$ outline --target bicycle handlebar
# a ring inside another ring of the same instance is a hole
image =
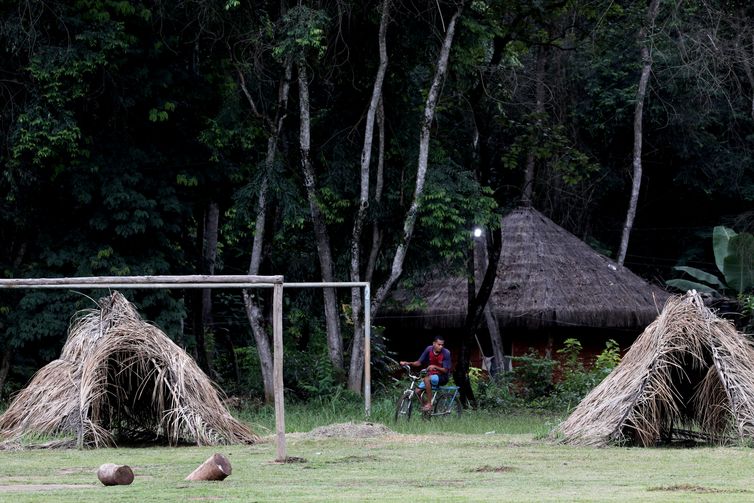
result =
[[[416,375],[412,374],[410,365],[404,365],[403,368],[407,373],[410,378],[414,380],[418,380],[422,378],[427,373],[427,369],[426,368],[421,370],[418,375]]]

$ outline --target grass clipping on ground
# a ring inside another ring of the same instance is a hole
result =
[[[46,445],[89,447],[111,446],[118,442],[148,442],[161,441],[173,445],[183,442],[205,445],[253,443],[259,439],[249,428],[232,417],[221,401],[219,391],[189,355],[174,343],[158,328],[142,320],[135,308],[118,291],[98,301],[98,308],[77,313],[69,328],[68,337],[60,356],[37,372],[27,387],[18,394],[0,419],[0,438],[6,446],[16,446],[31,439],[68,439]]]

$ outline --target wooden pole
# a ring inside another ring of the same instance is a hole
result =
[[[371,411],[371,396],[370,338],[371,325],[370,314],[371,306],[369,282],[317,282],[283,283],[284,279],[283,275],[267,276],[245,275],[187,275],[183,276],[112,276],[90,277],[40,278],[20,278],[0,279],[0,289],[27,288],[199,288],[240,288],[261,287],[274,289],[273,326],[273,383],[275,395],[275,403],[277,442],[277,461],[286,461],[283,379],[282,309],[283,287],[294,288],[349,287],[364,287],[365,291],[365,383],[365,412],[368,417]]]
[[[368,283],[364,286],[364,335],[365,339],[364,348],[364,388],[365,410],[365,414],[368,418],[371,413],[371,317],[370,294],[370,287]]]
[[[206,284],[219,283],[233,284],[238,283],[266,284],[273,283],[282,283],[284,276],[232,275],[183,275],[181,276],[112,276],[90,277],[42,278],[20,278],[0,279],[0,287],[13,288],[58,285],[66,286],[71,284],[82,285],[105,285],[110,283],[121,284],[131,284],[142,287],[151,284],[171,284],[202,283]]]
[[[283,371],[283,332],[282,325],[283,321],[282,312],[283,283],[274,285],[273,296],[273,381],[276,428],[276,442],[277,452],[276,461],[281,462],[285,462],[287,458],[285,440],[285,423],[284,400]]]

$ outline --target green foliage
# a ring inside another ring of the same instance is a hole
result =
[[[472,389],[478,389],[483,377],[483,372],[481,368],[475,367],[470,367],[468,373],[470,385]]]
[[[255,347],[249,346],[244,347],[239,347],[235,348],[236,357],[238,364],[241,381],[237,383],[239,391],[248,396],[264,396],[264,387],[262,379],[261,368],[257,351]]]
[[[30,98],[25,107],[18,115],[11,137],[11,158],[13,164],[30,163],[38,167],[68,161],[86,153],[80,142],[84,138],[78,113],[81,102],[87,100],[105,69],[113,64],[115,59],[124,53],[135,39],[126,33],[122,22],[115,18],[122,16],[128,17],[136,14],[135,9],[123,7],[129,2],[103,2],[89,5],[79,4],[68,15],[77,16],[68,19],[66,42],[60,43],[56,40],[45,40],[41,33],[33,33],[42,39],[33,49],[23,71],[33,84],[29,91]],[[42,26],[36,25],[30,28],[37,31]]]
[[[469,240],[468,231],[464,232],[464,225],[466,221],[460,214],[460,210],[452,205],[452,198],[445,189],[439,189],[435,191],[428,190],[424,195],[421,207],[422,211],[422,222],[430,229],[433,236],[429,241],[430,245],[440,250],[441,256],[448,259],[459,259],[465,256]]]
[[[317,201],[323,217],[328,225],[345,223],[346,218],[346,210],[350,209],[351,205],[349,201],[340,197],[330,187],[324,187],[319,191]]]
[[[89,305],[89,300],[84,297],[70,293],[48,292],[33,290],[24,293],[13,308],[8,310],[7,325],[4,335],[7,346],[17,350],[27,345],[35,345],[44,356],[50,359],[56,357],[62,347],[70,318],[76,310]]]
[[[273,49],[273,54],[280,62],[290,57],[300,61],[305,61],[307,57],[321,58],[327,49],[325,38],[329,17],[325,11],[311,8],[307,6],[299,5],[290,9],[283,18],[280,28],[280,37],[276,45]]]
[[[539,114],[529,114],[520,121],[508,121],[506,125],[510,131],[516,131],[516,139],[502,157],[503,166],[508,169],[522,169],[525,155],[532,154],[535,161],[547,161],[566,185],[574,186],[584,181],[599,170],[599,165],[585,153],[579,150],[568,137],[564,125],[549,125],[547,116],[543,116]]]
[[[307,398],[316,398],[328,396],[339,393],[343,388],[342,384],[337,382],[333,366],[326,354],[310,359],[305,356],[306,361],[292,361],[295,366],[297,363],[300,369],[296,374],[299,379],[295,384],[304,392]]]
[[[476,395],[481,408],[526,408],[560,410],[568,410],[577,404],[620,363],[620,350],[618,344],[612,339],[607,340],[605,348],[598,356],[591,368],[586,368],[581,357],[582,345],[576,338],[569,338],[564,341],[564,347],[557,351],[561,358],[561,362],[540,356],[535,350],[530,350],[525,356],[514,358],[514,366],[511,372],[499,373],[487,382],[481,381]],[[553,371],[560,366],[561,374],[558,382],[553,382]]]
[[[604,374],[605,376],[611,372],[621,362],[620,348],[617,342],[611,338],[606,341],[606,347],[597,357],[594,364],[594,369]]]
[[[673,268],[687,274],[697,281],[691,281],[683,279],[668,280],[665,284],[683,290],[695,289],[701,292],[706,292],[721,295],[731,292],[742,294],[754,289],[754,235],[747,233],[738,233],[724,226],[716,226],[713,231],[713,248],[715,259],[715,263],[725,282],[721,281],[718,277],[693,267],[681,266]]]
[[[527,353],[520,357],[514,357],[513,360],[515,367],[514,375],[515,385],[515,391],[516,395],[527,401],[531,401],[545,397],[551,393],[553,388],[553,371],[557,365],[557,361],[552,359],[542,357],[535,349],[530,349]]]
[[[175,105],[169,102],[164,104],[162,108],[153,108],[149,110],[149,120],[152,122],[163,122],[169,120],[169,111],[175,110]]]
[[[481,381],[476,389],[475,396],[480,409],[508,409],[522,407],[524,402],[516,393],[514,387],[514,379],[515,377],[513,372],[500,372],[493,377],[486,381]]]
[[[580,356],[582,349],[581,343],[577,339],[569,338],[564,341],[564,347],[557,352],[563,357],[562,368],[562,378],[557,384],[552,398],[555,404],[560,404],[568,409],[579,403],[587,393],[604,379],[620,361],[620,352],[619,347],[615,341],[610,338],[606,343],[606,347],[598,356],[591,369],[586,369]]]
[[[750,335],[754,335],[754,294],[739,294],[737,299],[739,304],[741,307],[741,312],[744,317],[743,323],[741,324],[744,332]]]
[[[439,169],[431,175],[424,192],[420,208],[418,236],[430,245],[446,261],[460,261],[467,257],[471,242],[470,233],[473,227],[486,227],[493,231],[497,227],[496,212],[497,204],[489,187],[482,186],[463,172],[449,172],[445,169]]]

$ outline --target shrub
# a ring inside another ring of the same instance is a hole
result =
[[[515,390],[518,395],[525,400],[532,400],[548,396],[553,391],[553,372],[558,363],[552,359],[543,357],[534,349],[530,349],[523,357],[514,357],[513,360],[516,365],[513,370],[514,376]]]
[[[563,373],[562,380],[557,384],[553,398],[554,405],[569,409],[577,404],[597,385],[607,376],[620,361],[620,351],[617,342],[611,339],[607,340],[605,348],[597,357],[591,369],[586,369],[580,357],[582,346],[578,340],[570,338],[565,341],[564,347],[557,352],[563,356]]]
[[[541,356],[532,348],[524,356],[513,358],[516,364],[511,372],[499,373],[487,382],[480,381],[476,395],[480,406],[484,408],[517,407],[543,409],[568,409],[579,403],[587,393],[603,380],[620,361],[620,352],[618,344],[613,339],[607,340],[605,349],[598,355],[592,368],[586,369],[580,356],[582,349],[581,343],[576,339],[570,338],[565,341],[563,348],[557,351],[561,355],[562,363]],[[561,365],[562,377],[559,382],[553,384],[553,372],[557,365]]]
[[[553,391],[553,371],[558,362],[551,359],[542,357],[534,349],[530,349],[524,356],[512,358],[515,364],[511,372],[500,372],[488,381],[479,381],[476,395],[479,406],[485,408],[536,406]]]

